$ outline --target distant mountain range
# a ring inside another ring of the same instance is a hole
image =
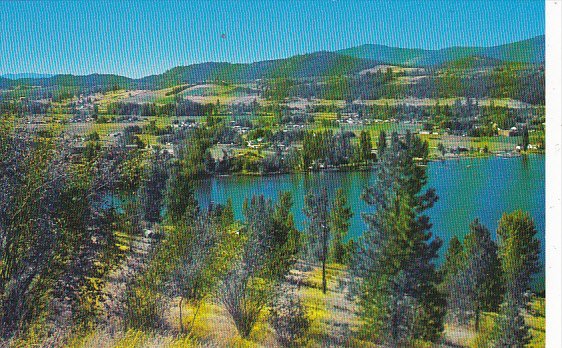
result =
[[[437,50],[409,49],[391,47],[379,45],[364,45],[352,48],[336,51],[337,53],[348,56],[357,58],[368,59],[397,65],[414,66],[434,66],[471,56],[475,56],[509,62],[517,62],[537,64],[542,64],[545,60],[545,36],[541,35],[530,39],[508,44],[490,47],[454,47]]]
[[[1,78],[15,80],[27,78],[48,78],[54,76],[54,74],[48,74],[28,73],[19,73],[17,74],[8,74],[0,75]]]
[[[281,78],[300,79],[313,77],[347,75],[356,73],[382,64],[397,65],[409,67],[431,67],[450,66],[471,68],[475,63],[479,66],[494,66],[507,62],[517,62],[531,64],[545,64],[545,36],[541,35],[527,40],[491,47],[454,47],[436,50],[396,48],[380,45],[364,45],[334,52],[325,51],[295,56],[289,58],[272,60],[243,64],[238,63],[212,62],[175,67],[161,74],[148,76],[138,79],[133,79],[123,76],[107,74],[94,74],[83,76],[68,75],[20,74],[8,74],[0,76],[0,88],[8,88],[20,85],[31,85],[47,87],[56,86],[76,86],[80,87],[113,86],[132,88],[154,89],[163,88],[185,83],[198,83],[213,80],[239,82],[253,81],[268,78]]]

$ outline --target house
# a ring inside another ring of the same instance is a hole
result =
[[[511,127],[510,129],[506,130],[505,130],[498,128],[498,135],[500,136],[504,136],[508,137],[517,136],[519,135],[519,131],[518,131],[517,127]]]

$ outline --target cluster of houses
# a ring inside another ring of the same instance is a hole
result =
[[[232,126],[232,128],[240,134],[244,134],[250,131],[250,127],[237,125]]]
[[[172,128],[177,129],[187,129],[194,128],[192,129],[199,128],[201,125],[201,123],[194,121],[178,121],[173,123],[172,124]]]

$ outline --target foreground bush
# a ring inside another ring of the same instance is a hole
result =
[[[289,293],[286,298],[274,306],[271,310],[270,322],[275,331],[279,343],[284,347],[296,347],[306,345],[306,338],[311,324],[305,308],[300,299],[293,294]]]

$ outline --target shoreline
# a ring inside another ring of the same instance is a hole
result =
[[[264,173],[256,172],[236,172],[225,174],[216,174],[200,176],[196,179],[202,179],[226,177],[231,177],[235,176],[244,177],[262,177],[282,175],[315,173],[332,172],[364,172],[373,170],[373,165],[368,166],[364,165],[358,165],[356,166],[343,166],[312,170],[298,170],[279,172],[281,171]],[[456,155],[441,157],[431,157],[427,159],[426,163],[437,162],[441,162],[465,159],[481,159],[496,157],[507,159],[524,157],[530,155],[545,155],[544,151],[529,152],[525,153],[519,153],[499,151],[495,152],[489,152],[488,154],[476,155],[471,154],[463,155]]]

